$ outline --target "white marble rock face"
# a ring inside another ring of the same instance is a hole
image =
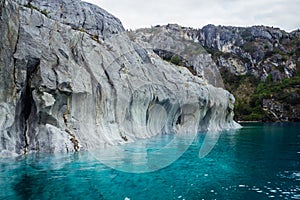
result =
[[[0,157],[9,156],[38,151],[43,152],[68,152],[91,149],[100,147],[134,141],[139,138],[148,138],[157,134],[175,134],[180,130],[190,129],[205,130],[216,130],[239,127],[233,120],[233,113],[234,97],[226,90],[212,86],[205,80],[190,73],[186,68],[173,65],[163,60],[150,50],[144,48],[130,40],[119,20],[100,8],[87,3],[75,0],[51,1],[32,1],[32,8],[25,7],[26,1],[0,0],[0,139]]]

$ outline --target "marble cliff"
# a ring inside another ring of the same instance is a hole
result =
[[[210,78],[218,76],[217,70],[210,70],[210,76],[205,75],[205,71],[199,67],[197,76],[193,74],[185,67],[175,65],[162,59],[149,47],[136,41],[132,41],[128,36],[119,20],[99,7],[77,0],[64,0],[60,1],[48,0],[23,1],[19,0],[0,0],[0,144],[0,157],[9,156],[33,152],[68,152],[84,150],[134,141],[139,138],[148,138],[156,134],[173,133],[193,127],[198,130],[216,130],[239,127],[233,120],[233,113],[234,97],[227,91],[218,87],[220,83],[216,83]],[[205,62],[206,56],[199,56],[197,62]]]
[[[173,51],[184,57],[189,62],[183,62],[199,75],[204,77],[212,84],[218,86],[222,86],[233,94],[236,98],[235,115],[235,120],[250,121],[300,121],[300,29],[291,32],[287,32],[278,28],[265,26],[239,27],[207,25],[200,29],[184,27],[174,24],[160,25],[149,28],[143,28],[133,31],[129,31],[129,35],[133,40],[151,43],[154,47],[167,49],[171,47]],[[172,53],[164,51],[156,51],[159,56],[167,60],[172,58]],[[198,62],[197,59],[201,56],[205,58],[206,62]],[[219,81],[218,68],[223,79],[223,83]],[[201,48],[207,51],[211,56],[207,54],[201,54]]]

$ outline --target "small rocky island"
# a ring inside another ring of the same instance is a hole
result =
[[[124,29],[121,23],[118,19],[99,7],[79,0],[42,0],[36,1],[28,0],[0,0],[0,114],[0,157],[9,156],[33,152],[68,152],[84,150],[135,141],[140,138],[148,138],[157,134],[175,134],[180,130],[187,130],[193,126],[193,130],[218,130],[240,127],[233,120],[233,112],[235,100],[233,95],[223,89],[218,68],[209,64],[211,60],[208,54],[200,49],[200,44],[196,48],[193,57],[195,74],[188,65],[178,65],[161,58],[157,52],[168,51],[168,47],[157,49],[140,40],[135,41]],[[204,67],[198,63],[207,63]]]

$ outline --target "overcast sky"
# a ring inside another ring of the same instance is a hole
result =
[[[120,19],[126,29],[133,29],[158,25],[164,25],[170,23],[176,23],[183,26],[188,26],[196,28],[201,28],[207,24],[240,26],[263,25],[278,27],[287,31],[291,31],[300,28],[300,0],[182,0],[180,1],[170,0],[90,0],[84,0],[97,5],[111,13]]]

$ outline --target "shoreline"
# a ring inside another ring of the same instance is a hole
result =
[[[258,123],[263,121],[236,121],[239,123]]]
[[[237,121],[237,123],[298,123],[300,122],[294,121]]]

